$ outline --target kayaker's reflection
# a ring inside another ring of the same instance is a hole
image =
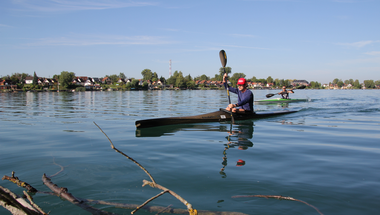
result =
[[[253,143],[248,139],[252,139],[253,135],[253,122],[251,121],[246,121],[248,122],[244,122],[244,124],[239,124],[233,128],[237,128],[233,130],[232,129],[228,132],[229,134],[226,138],[228,142],[225,145],[224,143],[225,147],[223,153],[223,159],[222,163],[223,167],[221,168],[220,173],[222,176],[222,178],[228,177],[227,176],[225,172],[225,169],[227,165],[227,150],[230,149],[247,150],[248,148],[253,146]],[[236,162],[236,166],[244,166],[246,162],[242,159],[238,159]]]

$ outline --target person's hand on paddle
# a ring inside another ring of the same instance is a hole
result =
[[[235,104],[229,104],[228,107],[229,108],[231,109],[237,107],[237,105]],[[236,113],[236,110],[235,111]]]
[[[226,80],[228,76],[228,74],[226,72],[223,77],[223,82],[226,82]]]

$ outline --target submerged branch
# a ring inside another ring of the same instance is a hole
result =
[[[197,213],[195,209],[192,208],[192,205],[180,196],[174,192],[158,184],[152,182],[146,181],[148,180],[143,180],[143,184],[142,186],[148,185],[154,188],[157,188],[169,193],[173,196],[175,197],[184,204],[185,204],[188,209],[188,211],[191,213],[189,214],[195,213],[195,214]]]
[[[57,175],[63,171],[64,169],[65,168],[61,165],[56,163],[54,157],[53,159],[53,163],[56,165],[61,167],[60,171],[59,171],[56,173],[50,176],[47,177],[50,178],[51,178]]]
[[[319,210],[319,209],[312,205],[304,201],[296,199],[292,197],[287,197],[279,195],[242,195],[238,196],[232,196],[232,198],[245,198],[254,197],[269,198],[273,198],[281,200],[288,200],[300,202],[305,204],[315,209],[319,214],[323,215]]]
[[[131,212],[131,214],[133,214],[139,210],[139,209],[143,207],[151,201],[157,198],[167,192],[168,192],[168,190],[164,190],[166,191],[163,191],[155,196],[149,199],[141,205],[136,208],[136,209]]]
[[[87,211],[88,211],[93,214],[102,215],[107,215],[114,214],[104,211],[103,211],[85,204],[85,202],[75,197],[70,193],[68,193],[68,189],[63,187],[58,187],[56,184],[52,183],[50,178],[46,177],[46,176],[44,173],[42,179],[45,185],[60,197],[61,197],[67,200],[73,204],[78,206]]]
[[[121,154],[127,158],[132,161],[142,169],[150,178],[153,183],[155,183],[155,181],[149,172],[140,164],[132,158],[120,151],[115,147],[110,139],[100,127],[94,122],[93,122],[99,129],[107,138],[111,144],[111,148],[115,150],[117,152]]]

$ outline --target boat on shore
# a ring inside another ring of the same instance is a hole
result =
[[[177,117],[155,118],[151,119],[139,120],[135,122],[136,128],[146,128],[160,126],[180,124],[196,123],[219,122],[231,121],[231,112],[225,110],[221,108],[220,110],[213,112],[199,115],[191,116]],[[288,114],[297,112],[299,110],[282,110],[284,111],[260,112],[251,113],[237,114],[233,114],[234,121],[265,118],[272,117],[280,115]]]
[[[310,100],[308,99],[291,99],[275,98],[269,98],[271,99],[258,100],[253,103],[258,104],[262,104],[279,103],[283,103],[300,102],[306,102]]]

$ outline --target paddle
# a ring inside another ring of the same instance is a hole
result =
[[[301,86],[300,86],[294,89],[303,89],[307,86],[303,85]],[[276,94],[267,94],[266,97],[269,98],[275,95],[278,95]]]
[[[225,67],[227,62],[227,58],[226,54],[224,50],[221,50],[219,53],[220,58],[222,66],[223,66],[224,74],[225,72]],[[228,86],[227,88],[227,92],[229,103],[230,105],[231,103],[230,96]],[[234,119],[233,117],[232,110],[231,112],[231,122],[234,123]]]

